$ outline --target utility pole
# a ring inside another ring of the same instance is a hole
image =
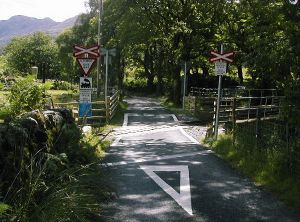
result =
[[[100,48],[101,50],[101,17],[103,8],[102,5],[102,0],[99,0],[99,4],[98,19],[98,37],[97,35],[98,41],[98,45]],[[99,96],[100,92],[100,86],[99,88],[100,83],[101,73],[101,57],[99,57],[97,61],[97,82],[96,80],[97,84],[97,96]]]

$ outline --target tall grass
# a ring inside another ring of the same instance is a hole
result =
[[[100,141],[99,136],[94,132],[86,137],[82,136],[78,128],[73,124],[63,127],[58,132],[56,128],[48,128],[48,138],[47,145],[43,147],[41,144],[37,144],[33,137],[27,137],[19,143],[15,141],[14,136],[21,137],[20,132],[21,126],[9,128],[11,132],[9,140],[15,143],[14,150],[7,142],[9,138],[5,138],[9,135],[4,133],[4,140],[0,143],[0,158],[6,162],[2,166],[3,171],[0,182],[0,200],[1,204],[0,221],[20,221],[24,222],[39,221],[99,221],[101,214],[101,206],[110,196],[111,191],[109,186],[106,182],[108,177],[95,166],[101,156],[102,156],[107,145]],[[6,145],[6,150],[1,150],[2,143]],[[24,128],[24,135],[29,132]],[[19,130],[12,134],[14,129]],[[37,149],[40,145],[42,149]]]
[[[258,186],[262,186],[271,191],[277,197],[285,202],[294,209],[300,212],[300,181],[299,177],[291,172],[286,163],[288,160],[282,151],[274,149],[274,147],[266,147],[263,149],[257,149],[255,146],[255,142],[251,144],[252,143],[244,142],[247,140],[238,139],[234,144],[232,134],[228,134],[226,135],[221,135],[217,141],[214,141],[209,144],[212,149],[222,158],[229,162],[232,167],[251,178]]]

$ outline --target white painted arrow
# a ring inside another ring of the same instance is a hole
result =
[[[230,53],[221,54],[213,51],[209,52],[212,53],[210,54],[217,57],[215,57],[210,59],[211,63],[212,62],[220,60],[223,60],[229,62],[233,62],[233,59],[227,57],[233,56],[234,54],[234,52],[228,52]]]
[[[151,178],[168,194],[190,215],[193,215],[192,208],[191,198],[190,187],[189,170],[187,165],[171,165],[159,166],[155,166],[143,165],[145,166],[140,166],[141,170],[142,168],[146,174]],[[176,191],[168,184],[157,175],[154,171],[159,172],[170,172],[179,171],[180,173],[180,194]]]

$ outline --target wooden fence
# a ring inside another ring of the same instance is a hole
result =
[[[222,88],[221,91],[221,97],[249,97],[254,96],[258,97],[269,96],[276,96],[280,95],[280,91],[279,93],[277,89],[256,89],[236,88]],[[205,88],[191,87],[190,89],[189,96],[204,97],[217,97],[218,92],[216,88]]]
[[[278,92],[274,89],[223,89],[220,104],[219,122],[223,123],[234,120],[235,121],[242,121],[249,120],[256,117],[258,115],[264,118],[272,118],[278,116],[281,109],[280,108],[282,105],[283,96],[278,96]],[[194,88],[192,86],[189,96],[185,98],[185,105],[186,109],[187,109],[201,120],[207,120],[207,122],[215,122],[216,112],[217,89]]]
[[[265,96],[261,97],[231,97],[221,98],[220,103],[219,121],[220,123],[234,120],[239,121],[250,120],[256,118],[258,114],[260,118],[270,118],[277,117],[280,113],[280,112],[282,106],[282,102],[284,98],[283,96]],[[214,110],[216,110],[216,100],[214,103]]]
[[[116,91],[112,96],[108,96],[105,100],[100,100],[91,102],[92,106],[91,110],[87,110],[84,116],[82,117],[79,116],[79,102],[75,102],[57,103],[53,103],[53,108],[64,107],[62,108],[67,108],[72,110],[73,116],[78,123],[84,125],[88,123],[93,125],[100,124],[105,122],[109,122],[114,116],[116,112],[119,102],[120,95],[119,91]],[[90,116],[87,114],[91,111],[92,115]]]

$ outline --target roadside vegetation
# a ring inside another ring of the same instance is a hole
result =
[[[58,99],[68,100],[76,96],[76,91],[64,90],[45,90],[45,85],[38,82],[31,76],[16,78],[15,83],[0,96],[4,102],[0,108],[1,118],[6,121],[0,125],[0,166],[1,170],[0,179],[0,221],[101,221],[101,205],[110,200],[112,192],[108,184],[109,176],[100,170],[97,165],[104,156],[110,141],[99,136],[106,128],[95,128],[87,134],[83,134],[67,111],[62,111],[62,117],[57,113],[48,116],[42,111],[47,99],[44,95],[45,91]],[[114,124],[119,124],[121,112],[118,118],[114,120]]]
[[[174,111],[181,112],[184,69],[185,61],[187,66],[187,89],[193,86],[211,88],[217,88],[218,77],[214,76],[214,65],[208,62],[209,51],[217,50],[222,42],[226,51],[235,51],[235,58],[223,80],[223,87],[275,88],[286,96],[285,104],[280,121],[289,124],[288,132],[300,127],[299,109],[300,67],[300,11],[298,6],[291,5],[288,1],[277,0],[271,1],[251,0],[229,1],[225,0],[215,1],[211,0],[195,1],[167,0],[163,1],[151,0],[130,1],[124,0],[105,0],[101,27],[102,37],[102,47],[109,49],[116,48],[116,54],[109,65],[109,88],[117,89],[122,92],[121,96],[129,95],[163,96],[165,105]],[[78,21],[74,27],[65,31],[55,39],[44,33],[39,33],[14,39],[3,49],[3,53],[0,57],[0,130],[0,164],[5,173],[0,172],[0,220],[19,221],[97,221],[102,215],[98,204],[110,198],[110,190],[105,183],[106,177],[95,165],[102,157],[108,145],[99,135],[105,134],[121,122],[127,103],[121,103],[119,111],[108,127],[95,129],[89,134],[84,136],[74,122],[59,124],[52,128],[41,118],[36,119],[40,128],[46,129],[47,139],[41,143],[35,137],[31,128],[26,128],[21,120],[21,115],[49,107],[49,94],[55,102],[66,102],[78,100],[78,84],[81,71],[73,55],[73,45],[92,46],[97,42],[98,1],[87,0],[88,13],[80,16]],[[229,127],[228,134],[216,141],[210,142],[211,147],[237,169],[253,178],[258,184],[268,187],[281,199],[285,200],[296,209],[300,210],[299,171],[300,146],[297,138],[287,145],[288,149],[281,149],[275,139],[282,139],[283,135],[274,130],[269,136],[273,140],[265,145],[264,151],[258,147],[256,143],[245,143],[250,139],[238,137],[233,141]],[[103,93],[105,66],[101,66],[100,86]],[[95,88],[97,75],[95,70],[90,73]],[[33,65],[39,68],[37,74],[32,71]],[[43,133],[38,138],[46,137]]]
[[[299,171],[299,154],[298,150],[299,146],[299,137],[290,145],[289,149],[270,143],[270,140],[276,140],[276,138],[270,138],[265,140],[266,147],[256,147],[253,138],[249,135],[244,135],[240,138],[236,138],[239,140],[235,144],[231,133],[226,135],[221,135],[217,141],[209,142],[208,144],[211,149],[216,152],[216,154],[228,162],[232,167],[250,178],[259,186],[273,193],[274,196],[283,201],[294,210],[300,212],[300,203],[299,199],[300,193],[299,186],[300,182]],[[251,140],[253,143],[248,144],[244,141]],[[276,136],[280,136],[278,133]]]

